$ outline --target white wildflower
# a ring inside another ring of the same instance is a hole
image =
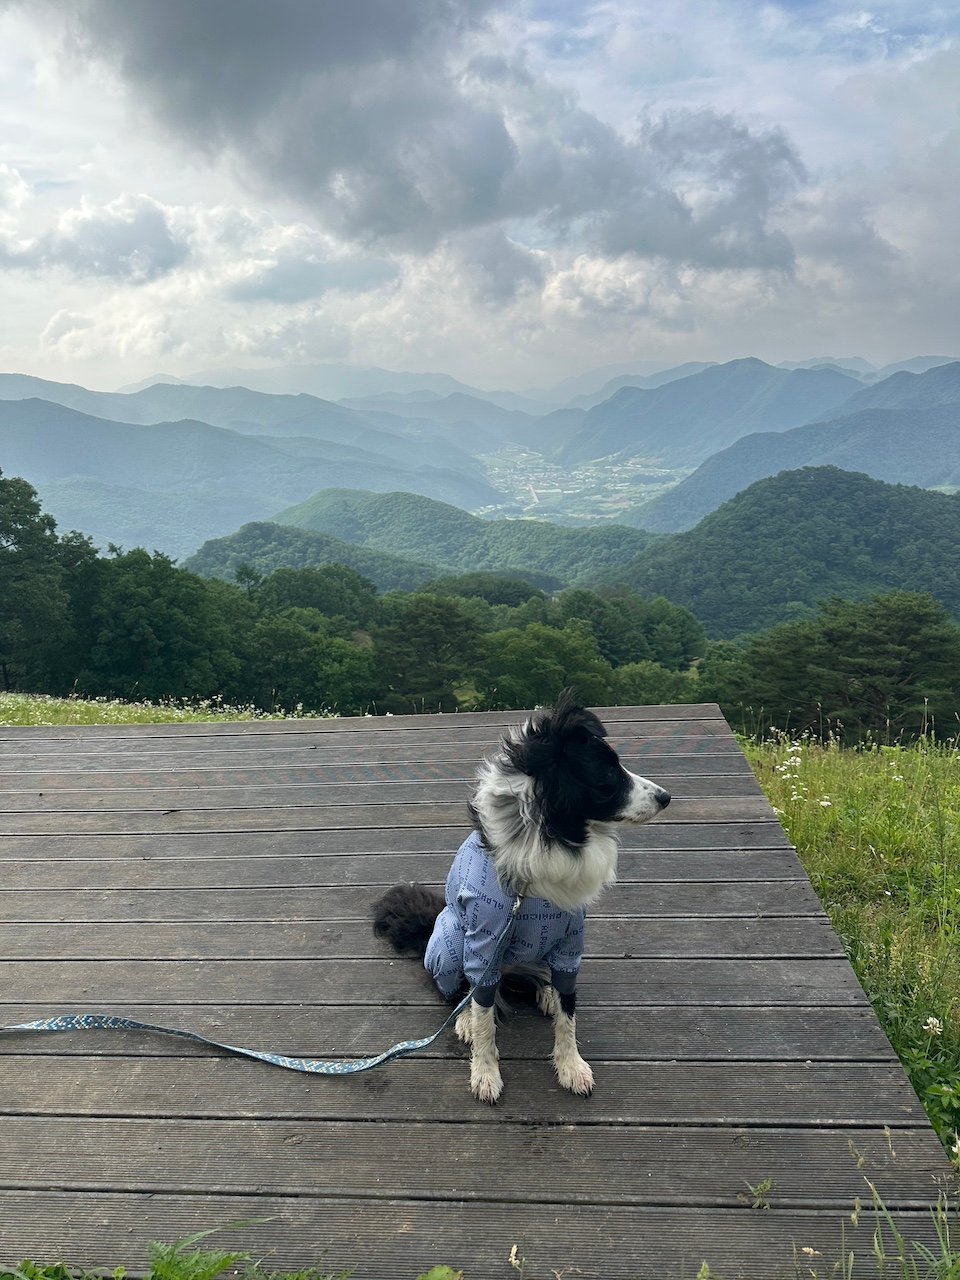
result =
[[[939,1019],[933,1016],[929,1016],[923,1025],[923,1029],[932,1036],[938,1036],[942,1035],[943,1029],[943,1024]]]
[[[832,801],[827,797],[823,797],[818,802],[820,806],[825,808],[832,807]]]

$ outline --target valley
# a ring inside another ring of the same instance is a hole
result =
[[[475,509],[474,513],[485,518],[522,517],[552,521],[561,524],[582,524],[603,521],[635,522],[631,513],[634,507],[667,491],[689,474],[689,469],[671,469],[639,456],[628,458],[602,458],[567,467],[521,445],[508,443],[495,453],[478,455],[477,460],[483,467],[490,486],[504,495],[507,501]]]
[[[352,396],[332,401],[289,385],[270,392],[246,387],[156,382],[129,391],[107,392],[20,375],[0,374],[0,466],[35,487],[60,530],[84,533],[99,549],[144,547],[203,573],[231,580],[241,564],[265,573],[335,562],[348,565],[384,591],[411,590],[443,573],[523,573],[549,592],[569,585],[618,584],[690,607],[714,635],[734,636],[811,609],[830,591],[856,598],[863,588],[922,586],[952,609],[960,607],[951,565],[959,507],[946,497],[960,482],[960,361],[920,359],[888,372],[823,364],[799,369],[746,357],[719,364],[690,363],[674,370],[623,372],[552,389],[550,401],[422,380],[419,389],[388,371],[356,371]],[[784,527],[781,513],[795,506],[798,516]]]

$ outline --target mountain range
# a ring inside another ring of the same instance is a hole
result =
[[[815,612],[819,603],[833,595],[855,599],[894,589],[929,592],[960,618],[960,497],[903,485],[893,485],[833,466],[788,471],[760,480],[713,512],[688,532],[657,538],[615,526],[577,531],[530,521],[480,521],[463,512],[415,495],[328,491],[282,515],[289,523],[254,523],[202,547],[186,566],[206,575],[232,578],[239,564],[250,564],[266,574],[277,568],[317,566],[331,560],[351,566],[383,589],[413,589],[444,573],[511,569],[538,579],[541,586],[625,587],[690,608],[713,638],[732,638]]]
[[[675,532],[691,528],[703,517],[755,481],[789,468],[829,465],[862,472],[877,479],[926,487],[960,487],[960,362],[955,362],[918,374],[902,372],[855,394],[842,407],[842,416],[777,434],[767,432],[744,435],[729,447],[714,454],[678,485],[630,513],[626,521],[655,532]]]
[[[551,589],[594,578],[605,571],[626,567],[652,539],[645,532],[616,525],[576,530],[541,522],[516,520],[483,521],[455,507],[408,493],[375,494],[347,489],[327,490],[280,514],[271,522],[250,522],[229,536],[207,541],[184,566],[203,575],[232,579],[239,564],[248,564],[265,574],[281,567],[315,567],[328,562],[344,563],[364,575],[382,590],[413,588],[445,574],[478,571],[513,571]]]
[[[829,368],[790,370],[777,369],[751,358],[712,367],[656,388],[624,387],[603,403],[585,412],[583,421],[575,431],[569,431],[557,452],[558,460],[568,465],[610,455],[623,459],[638,456],[676,466],[694,466],[748,432],[758,430],[782,431],[822,417],[847,401],[862,385],[854,376]],[[551,418],[540,420],[546,430]]]
[[[372,490],[404,489],[428,493],[470,507],[494,503],[499,499],[471,458],[452,456],[442,442],[391,438],[388,447],[372,451],[361,429],[354,444],[302,435],[253,435],[191,419],[144,424],[104,419],[45,400],[0,400],[0,457],[5,474],[23,476],[36,486],[57,521],[69,528],[57,503],[66,498],[78,528],[99,543],[140,544],[144,521],[143,492],[164,496],[163,515],[159,510],[156,535],[145,544],[178,557],[189,553],[208,537],[232,531],[252,518],[261,519],[325,487],[362,485]]]
[[[486,392],[444,375],[400,374],[341,365],[284,367],[260,372],[269,388],[199,385],[171,378],[117,393],[21,375],[0,374],[0,467],[33,483],[61,528],[76,527],[100,544],[145,545],[181,559],[208,541],[253,523],[289,524],[338,537],[345,510],[365,527],[370,548],[410,558],[422,569],[535,569],[568,582],[587,572],[617,567],[646,546],[647,533],[683,532],[752,483],[784,470],[829,465],[930,488],[960,486],[960,362],[925,355],[880,369],[857,357],[826,357],[774,366],[753,358],[676,365],[647,361],[605,366],[529,392]],[[383,532],[357,493],[347,502],[343,490],[407,496],[411,505],[402,519],[396,495]],[[289,389],[294,374],[303,381],[342,393],[339,401]],[[545,514],[574,528],[501,516]],[[421,546],[418,523],[435,530],[432,546]],[[248,370],[220,370],[218,377],[246,377]],[[456,525],[456,538],[446,547],[442,538]]]

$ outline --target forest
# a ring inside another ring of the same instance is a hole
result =
[[[440,576],[410,591],[380,591],[355,569],[336,563],[264,573],[253,564],[237,564],[232,581],[200,577],[162,554],[110,547],[104,556],[79,533],[59,534],[29,482],[0,476],[0,683],[5,690],[124,699],[211,699],[264,710],[350,714],[523,708],[548,702],[566,685],[594,705],[718,701],[735,726],[760,731],[770,726],[888,740],[931,730],[953,734],[960,700],[960,629],[932,595],[897,591],[855,603],[836,596],[822,602],[819,612],[729,641],[710,641],[697,617],[684,605],[619,584],[548,592],[516,572],[478,571]]]

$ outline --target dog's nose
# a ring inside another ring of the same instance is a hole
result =
[[[662,788],[658,788],[655,797],[661,809],[667,807],[671,801],[671,794]]]

